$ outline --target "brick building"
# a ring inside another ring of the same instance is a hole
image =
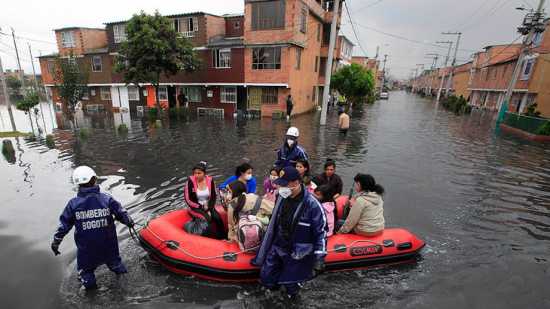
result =
[[[201,12],[165,16],[172,21],[176,31],[190,40],[202,63],[200,69],[192,73],[180,72],[174,76],[161,78],[159,93],[161,104],[164,108],[176,106],[177,94],[184,92],[189,100],[189,107],[193,112],[222,114],[228,116],[239,110],[270,117],[275,112],[284,112],[287,95],[292,94],[295,114],[310,111],[320,101],[324,80],[324,66],[328,53],[328,34],[332,17],[332,1],[316,0],[245,0],[245,14],[219,16]],[[131,86],[124,83],[121,75],[114,73],[113,67],[120,43],[126,39],[125,21],[105,23],[105,29],[67,28],[55,30],[60,57],[73,55],[77,63],[89,71],[89,92],[82,101],[84,108],[124,109],[136,110],[142,106],[154,107],[155,101],[155,89],[150,85]],[[54,102],[60,102],[55,91],[53,74],[57,55],[39,57],[45,85],[50,89]],[[353,45],[344,37],[340,35],[334,59],[336,63],[346,64],[350,62]]]

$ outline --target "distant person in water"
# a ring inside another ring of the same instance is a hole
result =
[[[341,134],[346,135],[350,126],[350,117],[347,113],[345,109],[344,111],[340,112],[338,112],[339,116],[339,124],[338,122],[339,129]]]
[[[63,239],[74,226],[75,228],[74,237],[77,248],[77,267],[79,279],[86,290],[97,289],[96,277],[94,273],[96,268],[104,264],[113,272],[119,275],[128,272],[120,257],[115,223],[116,219],[130,228],[134,227],[134,222],[120,203],[111,196],[100,191],[100,187],[96,184],[97,175],[89,166],[78,166],[73,173],[73,182],[79,186],[77,196],[69,201],[59,219],[60,223],[55,233],[51,248],[55,255],[60,255],[59,247]]]
[[[282,147],[278,151],[277,155],[277,159],[274,166],[282,169],[285,167],[291,166],[295,167],[296,163],[299,159],[303,159],[307,160],[308,156],[306,152],[302,147],[298,145],[299,132],[298,128],[294,127],[290,127],[287,131],[285,137],[285,141]]]
[[[238,166],[237,166],[235,170],[235,174],[224,181],[219,187],[220,190],[225,190],[229,184],[237,180],[241,181],[246,185],[247,189],[247,193],[256,193],[257,182],[255,177],[253,175],[253,167],[248,163],[244,163]]]

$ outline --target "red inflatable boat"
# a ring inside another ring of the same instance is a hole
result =
[[[201,278],[230,282],[242,282],[258,280],[259,268],[250,265],[250,261],[255,255],[242,252],[237,243],[203,237],[186,233],[183,228],[184,224],[191,219],[186,208],[167,213],[150,221],[146,225],[139,233],[139,240],[142,245],[152,256],[156,260],[169,270],[175,273],[187,275],[194,275]],[[381,235],[369,238],[352,234],[339,234],[329,237],[327,245],[328,254],[325,260],[327,271],[336,271],[366,268],[375,265],[408,261],[416,257],[424,246],[424,242],[405,229],[387,228]],[[340,217],[347,199],[343,197],[337,201],[337,207]],[[223,219],[227,218],[225,210],[219,205],[218,210]]]

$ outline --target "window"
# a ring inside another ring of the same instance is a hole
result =
[[[221,100],[220,98],[221,103],[237,103],[237,88],[235,87],[221,87]]]
[[[158,96],[159,100],[168,100],[168,93],[167,86],[159,86],[158,91]]]
[[[194,37],[198,31],[198,18],[196,17],[190,17],[186,18],[178,19],[174,20],[174,28],[179,32],[185,37]]]
[[[186,95],[190,103],[191,102],[201,102],[201,88],[199,87],[186,87],[185,89],[184,87],[184,92]]]
[[[134,86],[128,86],[128,99],[131,101],[139,101],[139,91],[138,87]]]
[[[110,87],[100,87],[100,92],[101,100],[111,100],[111,94]]]
[[[320,42],[321,38],[321,24],[319,24],[321,23],[317,24],[317,42]]]
[[[48,60],[47,63],[47,68],[48,72],[52,75],[55,75],[55,60]]]
[[[93,56],[92,59],[92,71],[95,72],[101,72],[102,70],[102,57],[100,56]]]
[[[301,58],[302,52],[301,48],[296,48],[296,61],[295,68],[296,70],[300,70],[301,66]]]
[[[528,80],[533,69],[535,59],[531,58],[524,61],[523,66],[522,72],[520,80]]]
[[[178,19],[174,19],[173,21],[172,19],[172,24],[173,28],[176,32],[180,32],[180,20]]]
[[[214,49],[213,52],[213,64],[215,68],[230,68],[231,66],[231,49],[227,48],[229,49]]]
[[[278,88],[270,87],[263,87],[262,90],[261,100],[262,104],[277,104],[278,102]]]
[[[83,90],[82,99],[83,100],[89,100],[89,90],[90,89],[86,88]]]
[[[66,48],[72,48],[76,46],[75,40],[74,37],[74,32],[72,31],[63,31],[65,32],[61,32],[61,42],[63,47]]]
[[[126,27],[124,24],[118,24],[120,25],[115,25],[113,26],[114,40],[115,43],[120,43],[127,40]]]
[[[281,65],[281,47],[262,47],[260,48],[253,48],[252,53],[253,51],[253,58],[252,69],[280,69]]]
[[[319,58],[317,55],[315,58],[314,68],[314,72],[318,72],[318,66]]]
[[[312,94],[311,98],[312,102],[315,102],[316,94],[316,88],[314,85],[312,89]]]
[[[272,1],[260,2],[251,3],[252,7],[252,31],[260,30],[275,29],[280,29],[284,28],[285,10],[285,1],[281,0],[276,1]]]
[[[539,47],[541,45],[543,37],[544,32],[536,32],[533,38],[533,43],[534,47]]]
[[[306,33],[307,27],[307,23],[308,9],[305,7],[303,7],[301,11],[300,18],[299,26],[300,32],[305,33]]]

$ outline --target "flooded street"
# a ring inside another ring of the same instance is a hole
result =
[[[300,144],[308,151],[314,171],[319,173],[326,158],[334,159],[348,191],[357,172],[371,173],[386,188],[385,201],[386,226],[407,228],[428,243],[420,258],[415,264],[381,267],[369,270],[325,274],[305,287],[300,304],[307,307],[440,308],[549,308],[548,283],[550,279],[550,145],[522,141],[512,136],[495,134],[493,114],[474,113],[459,117],[435,106],[433,102],[402,92],[392,92],[389,99],[353,112],[350,131],[345,138],[338,133],[336,112],[330,111],[327,128],[319,129],[319,113],[301,115],[290,122],[301,130]],[[285,307],[280,303],[266,298],[256,285],[221,284],[171,274],[150,260],[146,254],[130,237],[126,227],[119,226],[120,251],[130,273],[119,280],[103,266],[96,272],[98,282],[107,288],[88,296],[79,290],[75,267],[76,253],[71,231],[60,248],[62,256],[54,257],[50,250],[50,244],[61,210],[76,191],[70,180],[73,167],[84,164],[93,167],[100,176],[101,188],[111,194],[127,208],[136,222],[143,224],[151,217],[166,211],[183,207],[183,185],[194,164],[202,160],[209,162],[209,172],[218,183],[233,173],[234,167],[244,159],[250,160],[260,185],[274,161],[288,123],[269,119],[241,121],[205,119],[166,123],[163,128],[153,128],[146,120],[125,114],[106,115],[101,113],[84,116],[79,123],[89,131],[89,136],[75,138],[71,130],[54,130],[56,149],[50,151],[43,142],[12,138],[16,150],[15,164],[2,158],[0,165],[0,238],[2,245],[0,249],[0,294],[4,308],[119,307],[138,305],[149,308],[163,306],[240,308]],[[128,135],[120,135],[115,128],[120,123],[127,123]],[[10,127],[5,109],[0,109],[3,125]],[[50,132],[54,124],[46,117],[46,131]],[[29,121],[24,114],[21,122]]]

